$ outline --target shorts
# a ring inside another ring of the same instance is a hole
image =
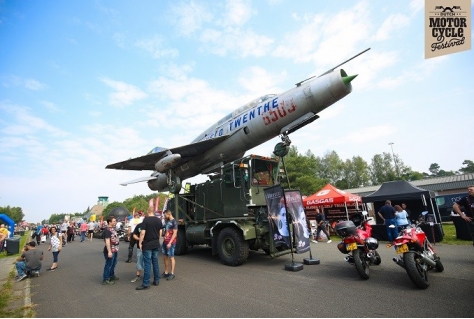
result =
[[[93,234],[94,231],[92,230],[88,230],[88,234]]]
[[[172,258],[174,257],[174,253],[176,244],[171,244],[170,248],[167,247],[167,243],[163,243],[162,246],[162,254],[165,256],[169,256],[167,257]]]

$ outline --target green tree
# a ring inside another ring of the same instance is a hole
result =
[[[319,170],[318,172],[319,178],[323,179],[327,179],[331,184],[336,185],[337,182],[342,179],[344,162],[342,160],[339,156],[335,151],[330,151],[325,154],[320,160]]]
[[[470,160],[464,160],[462,164],[466,166],[459,169],[460,172],[464,174],[470,173],[474,173],[474,162]]]
[[[433,175],[431,176],[438,176],[439,170],[440,172],[440,168],[439,164],[436,163],[432,163],[429,168],[429,172]]]
[[[4,207],[0,207],[0,213],[2,213],[6,215],[13,220],[16,224],[22,221],[24,217],[24,214],[21,207],[13,207],[8,206]]]
[[[315,156],[309,151],[304,155],[299,154],[297,149],[295,146],[291,146],[287,155],[283,159],[288,176],[282,180],[282,185],[288,188],[299,189],[302,194],[311,194],[315,192],[323,186],[325,181],[323,181],[317,177],[317,165]],[[288,185],[288,179],[290,185]]]
[[[385,152],[382,154],[376,154],[372,159],[371,165],[369,170],[370,174],[370,177],[372,185],[377,185],[387,181],[392,181],[396,179],[396,174],[394,168],[391,154]]]
[[[354,156],[351,160],[347,159],[343,164],[342,169],[341,180],[337,181],[335,186],[341,189],[345,189],[352,188],[362,187],[369,184],[370,177],[369,176],[369,167],[366,161],[359,156]]]

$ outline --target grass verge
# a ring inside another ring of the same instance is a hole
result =
[[[9,275],[8,280],[2,286],[0,292],[0,318],[34,318],[36,313],[32,310],[31,306],[29,307],[24,306],[23,297],[24,299],[23,293],[19,296],[14,294],[14,287],[13,285],[15,273],[12,270]],[[16,307],[12,307],[18,299],[18,304],[23,306]]]
[[[456,236],[456,231],[455,227],[453,223],[443,223],[444,236],[442,241],[440,242],[444,244],[455,245],[472,245],[472,241],[470,240],[465,240],[457,239]]]

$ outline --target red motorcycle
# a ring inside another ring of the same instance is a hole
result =
[[[394,256],[393,261],[397,264],[405,269],[409,277],[416,286],[422,289],[426,289],[429,285],[427,273],[430,270],[434,269],[439,272],[443,271],[444,267],[440,259],[435,252],[426,235],[423,230],[419,227],[424,221],[415,225],[411,225],[401,230],[398,237],[392,242],[397,254],[401,254],[398,258]],[[423,217],[428,212],[422,212]],[[392,245],[387,246],[391,247]]]
[[[358,215],[354,217],[354,221],[342,221],[337,223],[335,227],[336,233],[343,239],[337,246],[340,252],[347,255],[344,260],[355,266],[358,273],[363,279],[368,279],[370,274],[369,267],[371,265],[379,265],[381,262],[381,258],[376,249],[378,248],[378,242],[376,238],[371,237],[372,228],[367,220],[367,213],[365,210],[362,214],[362,218]],[[357,227],[355,223],[359,224]]]

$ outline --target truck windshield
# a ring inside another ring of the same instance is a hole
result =
[[[254,162],[252,174],[252,185],[272,186],[274,183],[273,169],[275,165],[275,163],[263,160],[255,159]]]

